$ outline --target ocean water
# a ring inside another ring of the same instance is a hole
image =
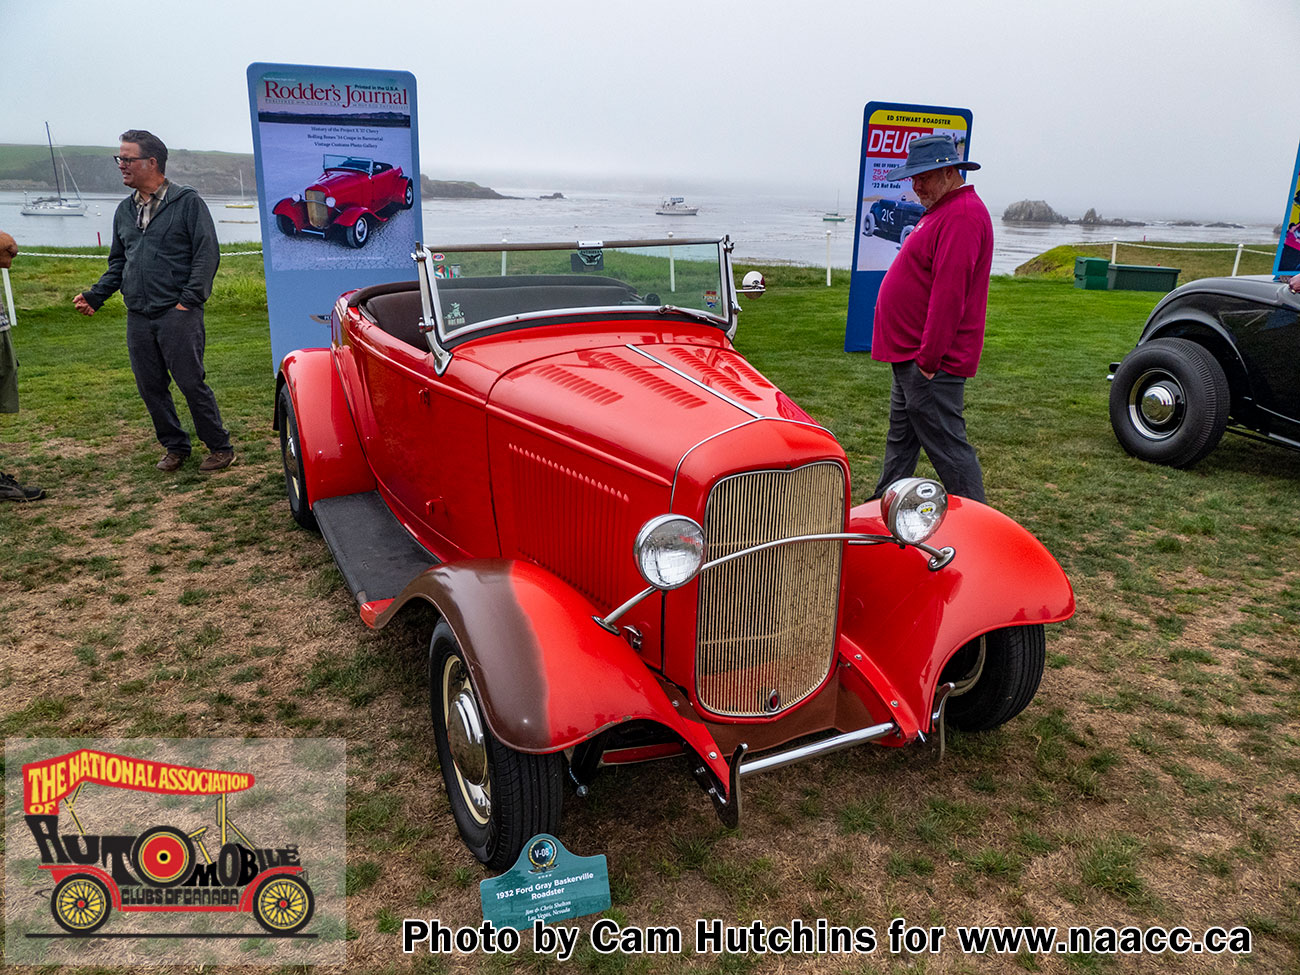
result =
[[[737,260],[788,263],[846,268],[851,265],[856,227],[852,209],[843,209],[849,219],[839,224],[821,220],[826,205],[814,199],[742,193],[700,195],[686,201],[701,208],[697,217],[655,215],[661,197],[644,193],[566,190],[562,200],[539,199],[554,188],[496,188],[516,200],[429,200],[422,203],[424,239],[439,250],[468,243],[629,239],[731,236]],[[1018,265],[1059,244],[1080,241],[1108,243],[1111,239],[1216,242],[1230,248],[1241,242],[1255,249],[1271,251],[1277,242],[1270,226],[1253,224],[1242,229],[1174,226],[1167,221],[1152,221],[1145,227],[1015,226],[1001,224],[995,207],[993,274],[1011,274]],[[33,250],[43,245],[90,246],[109,241],[112,215],[121,196],[87,196],[88,215],[71,217],[22,216],[23,193],[0,191],[0,228],[14,235],[22,249]],[[260,243],[259,210],[230,208],[233,198],[211,197],[208,201],[222,242]],[[1177,265],[1177,252],[1151,251],[1150,264]],[[386,228],[380,226],[374,235],[377,243]]]

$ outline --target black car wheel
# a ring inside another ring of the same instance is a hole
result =
[[[50,902],[51,910],[54,918],[61,928],[73,934],[88,934],[102,927],[108,919],[112,909],[107,887],[100,879],[88,874],[75,874],[65,878],[54,887]]]
[[[368,240],[370,230],[367,216],[361,215],[352,226],[346,227],[346,242],[353,248],[362,248]]]
[[[287,216],[283,214],[276,214],[276,223],[279,230],[286,236],[292,237],[297,234],[297,228],[293,221]]]
[[[866,236],[870,236],[874,235],[877,229],[877,224],[874,214],[868,211],[864,217],[862,228],[862,234]]]
[[[309,530],[317,530],[317,522],[311,508],[306,486],[301,443],[298,426],[290,392],[287,385],[282,386],[277,398],[278,425],[287,496],[293,518],[301,526]]]
[[[407,179],[405,185],[404,195],[401,207],[403,209],[410,209],[413,205],[415,197],[412,179]]]
[[[913,231],[915,229],[914,225],[910,225],[903,228],[899,236],[899,244],[900,248]]]
[[[515,751],[497,741],[488,728],[466,664],[451,627],[441,620],[433,632],[429,654],[429,680],[432,716],[439,760],[453,816],[464,842],[477,859],[494,870],[512,866],[529,838],[541,832],[555,833],[560,821],[564,787],[564,760],[562,754],[533,755]]]
[[[995,630],[963,646],[949,661],[940,675],[940,683],[953,682],[957,686],[947,699],[946,723],[960,730],[974,732],[990,730],[1005,723],[1025,709],[1036,694],[1045,666],[1045,632],[1042,624]]]
[[[1228,421],[1231,400],[1230,389],[1222,367],[1207,349],[1184,338],[1157,339],[1135,348],[1124,360],[1115,374],[1109,398],[1110,419],[1118,441],[1128,453],[1146,461],[1178,467],[1189,467],[1204,457],[1218,444]]]

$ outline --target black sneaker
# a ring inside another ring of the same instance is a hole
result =
[[[44,490],[38,487],[29,487],[18,484],[12,476],[0,472],[0,500],[6,500],[23,502],[37,500],[43,498],[45,494]]]

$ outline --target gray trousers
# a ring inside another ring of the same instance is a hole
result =
[[[169,385],[173,379],[186,400],[198,437],[214,452],[231,450],[229,436],[222,423],[215,396],[206,383],[204,366],[205,332],[202,307],[183,311],[174,307],[155,319],[127,310],[127,347],[138,390],[152,420],[158,441],[167,451],[187,455],[191,452],[190,436],[180,424]]]
[[[965,378],[939,371],[928,381],[914,361],[894,363],[890,402],[890,419],[882,472],[873,497],[880,497],[891,482],[914,475],[920,449],[924,449],[948,493],[984,502],[985,498],[981,469],[973,447],[967,441],[963,415]]]

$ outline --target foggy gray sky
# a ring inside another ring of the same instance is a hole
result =
[[[687,192],[729,182],[738,188],[851,202],[856,188],[863,104],[874,99],[962,107],[974,111],[970,156],[985,166],[973,181],[996,212],[1014,199],[1043,199],[1072,217],[1093,205],[1105,216],[1186,217],[1275,223],[1281,219],[1300,134],[1294,66],[1300,16],[1298,0],[934,0],[917,4],[680,0],[549,3],[508,0],[427,3],[360,0],[175,2],[122,7],[93,0],[0,0],[6,83],[0,142],[39,143],[47,119],[62,144],[111,144],[125,127],[148,127],[176,148],[252,151],[244,70],[253,60],[409,70],[417,76],[422,171],[432,177],[561,189],[602,185]]]

